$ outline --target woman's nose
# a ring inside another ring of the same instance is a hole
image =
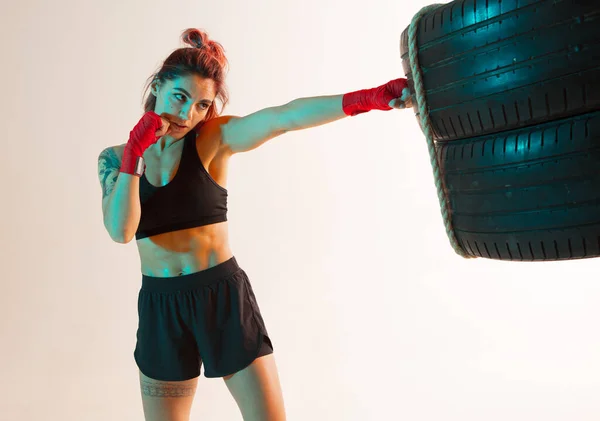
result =
[[[180,112],[179,117],[182,121],[191,121],[192,117],[192,112],[191,107],[187,109],[183,108]]]

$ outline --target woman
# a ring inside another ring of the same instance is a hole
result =
[[[252,150],[270,139],[290,131],[313,127],[375,109],[404,108],[408,94],[406,79],[397,79],[377,88],[341,95],[298,99],[282,106],[266,108],[245,117],[221,116],[217,113],[215,99],[227,106],[228,96],[224,81],[227,62],[221,45],[208,39],[207,34],[196,29],[183,31],[182,40],[193,47],[177,49],[167,58],[159,72],[151,77],[151,93],[145,103],[145,114],[131,132],[127,144],[107,148],[99,155],[99,176],[103,191],[102,203],[105,227],[114,241],[126,244],[135,236],[141,260],[142,284],[138,299],[139,323],[134,357],[138,366],[145,420],[188,421],[202,362],[207,378],[222,377],[240,409],[244,420],[286,420],[284,403],[271,341],[247,275],[239,266],[228,245],[226,177],[229,159],[233,154]]]

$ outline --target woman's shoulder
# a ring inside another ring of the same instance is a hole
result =
[[[119,160],[121,160],[124,152],[124,149],[127,143],[123,143],[123,144],[111,146],[106,147],[101,153],[100,156],[109,154],[118,157]]]
[[[218,116],[204,122],[196,131],[196,141],[205,144],[209,144],[211,145],[220,152],[223,152],[224,143],[223,142],[223,128],[229,120],[240,117],[228,115],[223,116]]]

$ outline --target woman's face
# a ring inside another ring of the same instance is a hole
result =
[[[182,138],[204,120],[209,108],[216,96],[214,80],[210,79],[204,79],[196,75],[189,75],[173,80],[166,80],[163,84],[159,81],[152,85],[152,92],[157,98],[154,112],[171,122],[169,134],[177,140]],[[177,125],[185,126],[179,128]]]

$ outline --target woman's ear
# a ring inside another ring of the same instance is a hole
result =
[[[151,90],[152,94],[156,97],[158,97],[158,92],[160,89],[161,84],[160,80],[155,80],[151,85]]]

